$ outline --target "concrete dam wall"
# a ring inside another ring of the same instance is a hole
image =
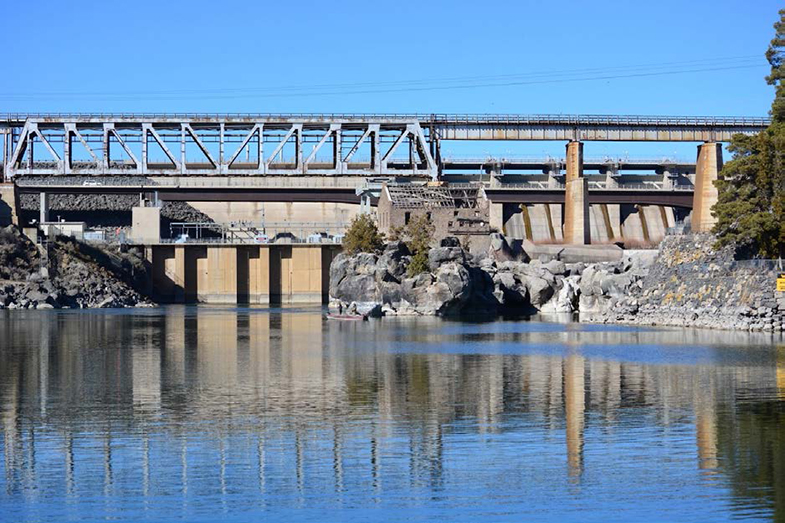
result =
[[[160,244],[146,247],[145,255],[152,268],[149,293],[156,301],[164,303],[253,304],[317,304],[326,303],[329,284],[329,269],[331,261],[340,251],[340,245],[307,245],[298,244],[254,245]]]

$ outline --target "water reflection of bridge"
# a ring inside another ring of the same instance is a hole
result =
[[[693,432],[695,467],[712,474],[735,471],[723,465],[742,437],[730,430],[746,420],[734,418],[735,401],[753,391],[768,390],[773,399],[785,397],[782,378],[785,356],[760,349],[755,366],[733,349],[713,351],[693,345],[694,355],[679,356],[684,362],[652,361],[645,350],[635,351],[635,345],[678,348],[686,343],[733,345],[735,334],[692,331],[621,332],[542,329],[538,332],[484,330],[458,333],[433,320],[412,320],[417,324],[388,322],[375,326],[324,323],[320,314],[215,311],[179,308],[162,315],[85,315],[78,320],[58,323],[56,315],[43,316],[43,326],[27,317],[0,324],[0,404],[2,408],[5,487],[9,491],[63,484],[68,495],[76,498],[98,481],[109,499],[132,477],[145,496],[197,488],[191,483],[209,481],[224,493],[230,484],[253,482],[263,492],[273,476],[280,482],[283,469],[291,477],[289,487],[302,493],[319,463],[330,463],[330,481],[338,492],[359,478],[379,490],[385,472],[398,471],[414,483],[437,486],[444,480],[445,453],[451,452],[458,434],[491,435],[520,430],[562,448],[562,477],[579,484],[587,471],[583,449],[596,441],[620,441],[626,429],[652,424],[660,430]],[[759,456],[771,471],[772,491],[782,496],[783,469]],[[27,339],[40,351],[16,351],[14,340]],[[205,451],[216,458],[207,464],[194,461],[193,455]],[[101,464],[99,470],[74,464],[87,459]],[[510,352],[499,342],[514,341],[522,350]],[[515,451],[531,456],[534,449],[527,444]],[[621,358],[608,358],[614,347],[625,352]],[[179,472],[162,479],[161,467]],[[766,452],[765,448],[744,447],[743,452]],[[437,341],[448,351],[430,352]],[[140,463],[138,469],[128,470],[129,460]],[[737,335],[749,345],[748,333]]]

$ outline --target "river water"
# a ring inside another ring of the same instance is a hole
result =
[[[785,521],[785,340],[765,335],[697,330],[618,327],[511,320],[476,323],[424,318],[345,322],[325,321],[321,309],[282,310],[174,307],[123,311],[0,311],[0,459],[0,521],[218,521],[727,521]]]

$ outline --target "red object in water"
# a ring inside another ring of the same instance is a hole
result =
[[[353,315],[331,314],[327,314],[327,319],[339,320],[352,321],[364,321],[368,319],[367,316],[361,315]]]

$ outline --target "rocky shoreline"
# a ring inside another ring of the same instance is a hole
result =
[[[142,253],[132,249],[122,253],[119,249],[100,249],[66,238],[59,238],[46,249],[40,249],[25,237],[13,225],[0,230],[0,309],[108,308],[131,307],[147,307],[155,305],[137,290],[148,279]]]
[[[577,314],[582,322],[701,327],[777,332],[785,330],[785,293],[775,293],[774,281],[777,272],[773,266],[733,260],[733,249],[713,250],[714,238],[709,235],[667,237],[656,251],[627,252],[620,261],[595,263],[564,263],[555,257],[530,260],[525,253],[514,253],[502,236],[496,234],[487,253],[472,256],[462,249],[454,239],[447,238],[429,252],[429,271],[412,277],[407,276],[410,253],[403,242],[389,243],[381,253],[340,254],[333,262],[330,273],[330,310],[343,310],[356,307],[359,312],[373,316],[390,315],[436,315],[440,316],[557,313]]]

